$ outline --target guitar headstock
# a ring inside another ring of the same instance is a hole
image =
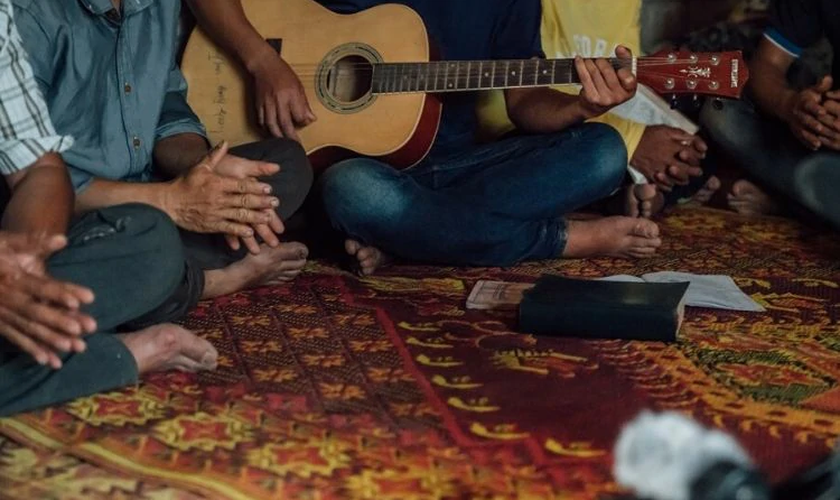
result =
[[[699,53],[684,51],[661,51],[650,57],[639,58],[637,64],[637,77],[639,82],[644,84],[661,94],[696,94],[739,99],[749,77],[749,70],[741,52]]]

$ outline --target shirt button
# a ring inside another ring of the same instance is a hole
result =
[[[141,141],[139,137],[138,136],[134,136],[133,139],[133,145],[134,149],[139,149],[141,144]]]
[[[132,88],[130,84],[126,83],[124,86],[124,91],[126,94],[130,94],[132,90]]]

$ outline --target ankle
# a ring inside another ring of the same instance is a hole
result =
[[[232,281],[230,278],[230,265],[223,269],[204,271],[204,289],[201,296],[201,300],[206,300],[215,298],[233,293],[237,291],[232,285]]]

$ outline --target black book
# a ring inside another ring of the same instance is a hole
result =
[[[685,299],[689,283],[644,283],[573,279],[547,275],[540,278],[533,288],[526,291],[519,308],[519,327],[522,332],[541,335],[569,337],[659,341],[668,342],[675,341],[684,317]]]

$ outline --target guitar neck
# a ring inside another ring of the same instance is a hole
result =
[[[574,59],[529,59],[523,60],[447,61],[416,63],[380,63],[374,65],[372,76],[372,90],[374,94],[388,94],[430,92],[436,93],[551,86],[580,83],[574,63]],[[629,65],[626,61],[613,58],[608,60],[616,70]],[[637,61],[634,57],[631,64],[635,74]]]

